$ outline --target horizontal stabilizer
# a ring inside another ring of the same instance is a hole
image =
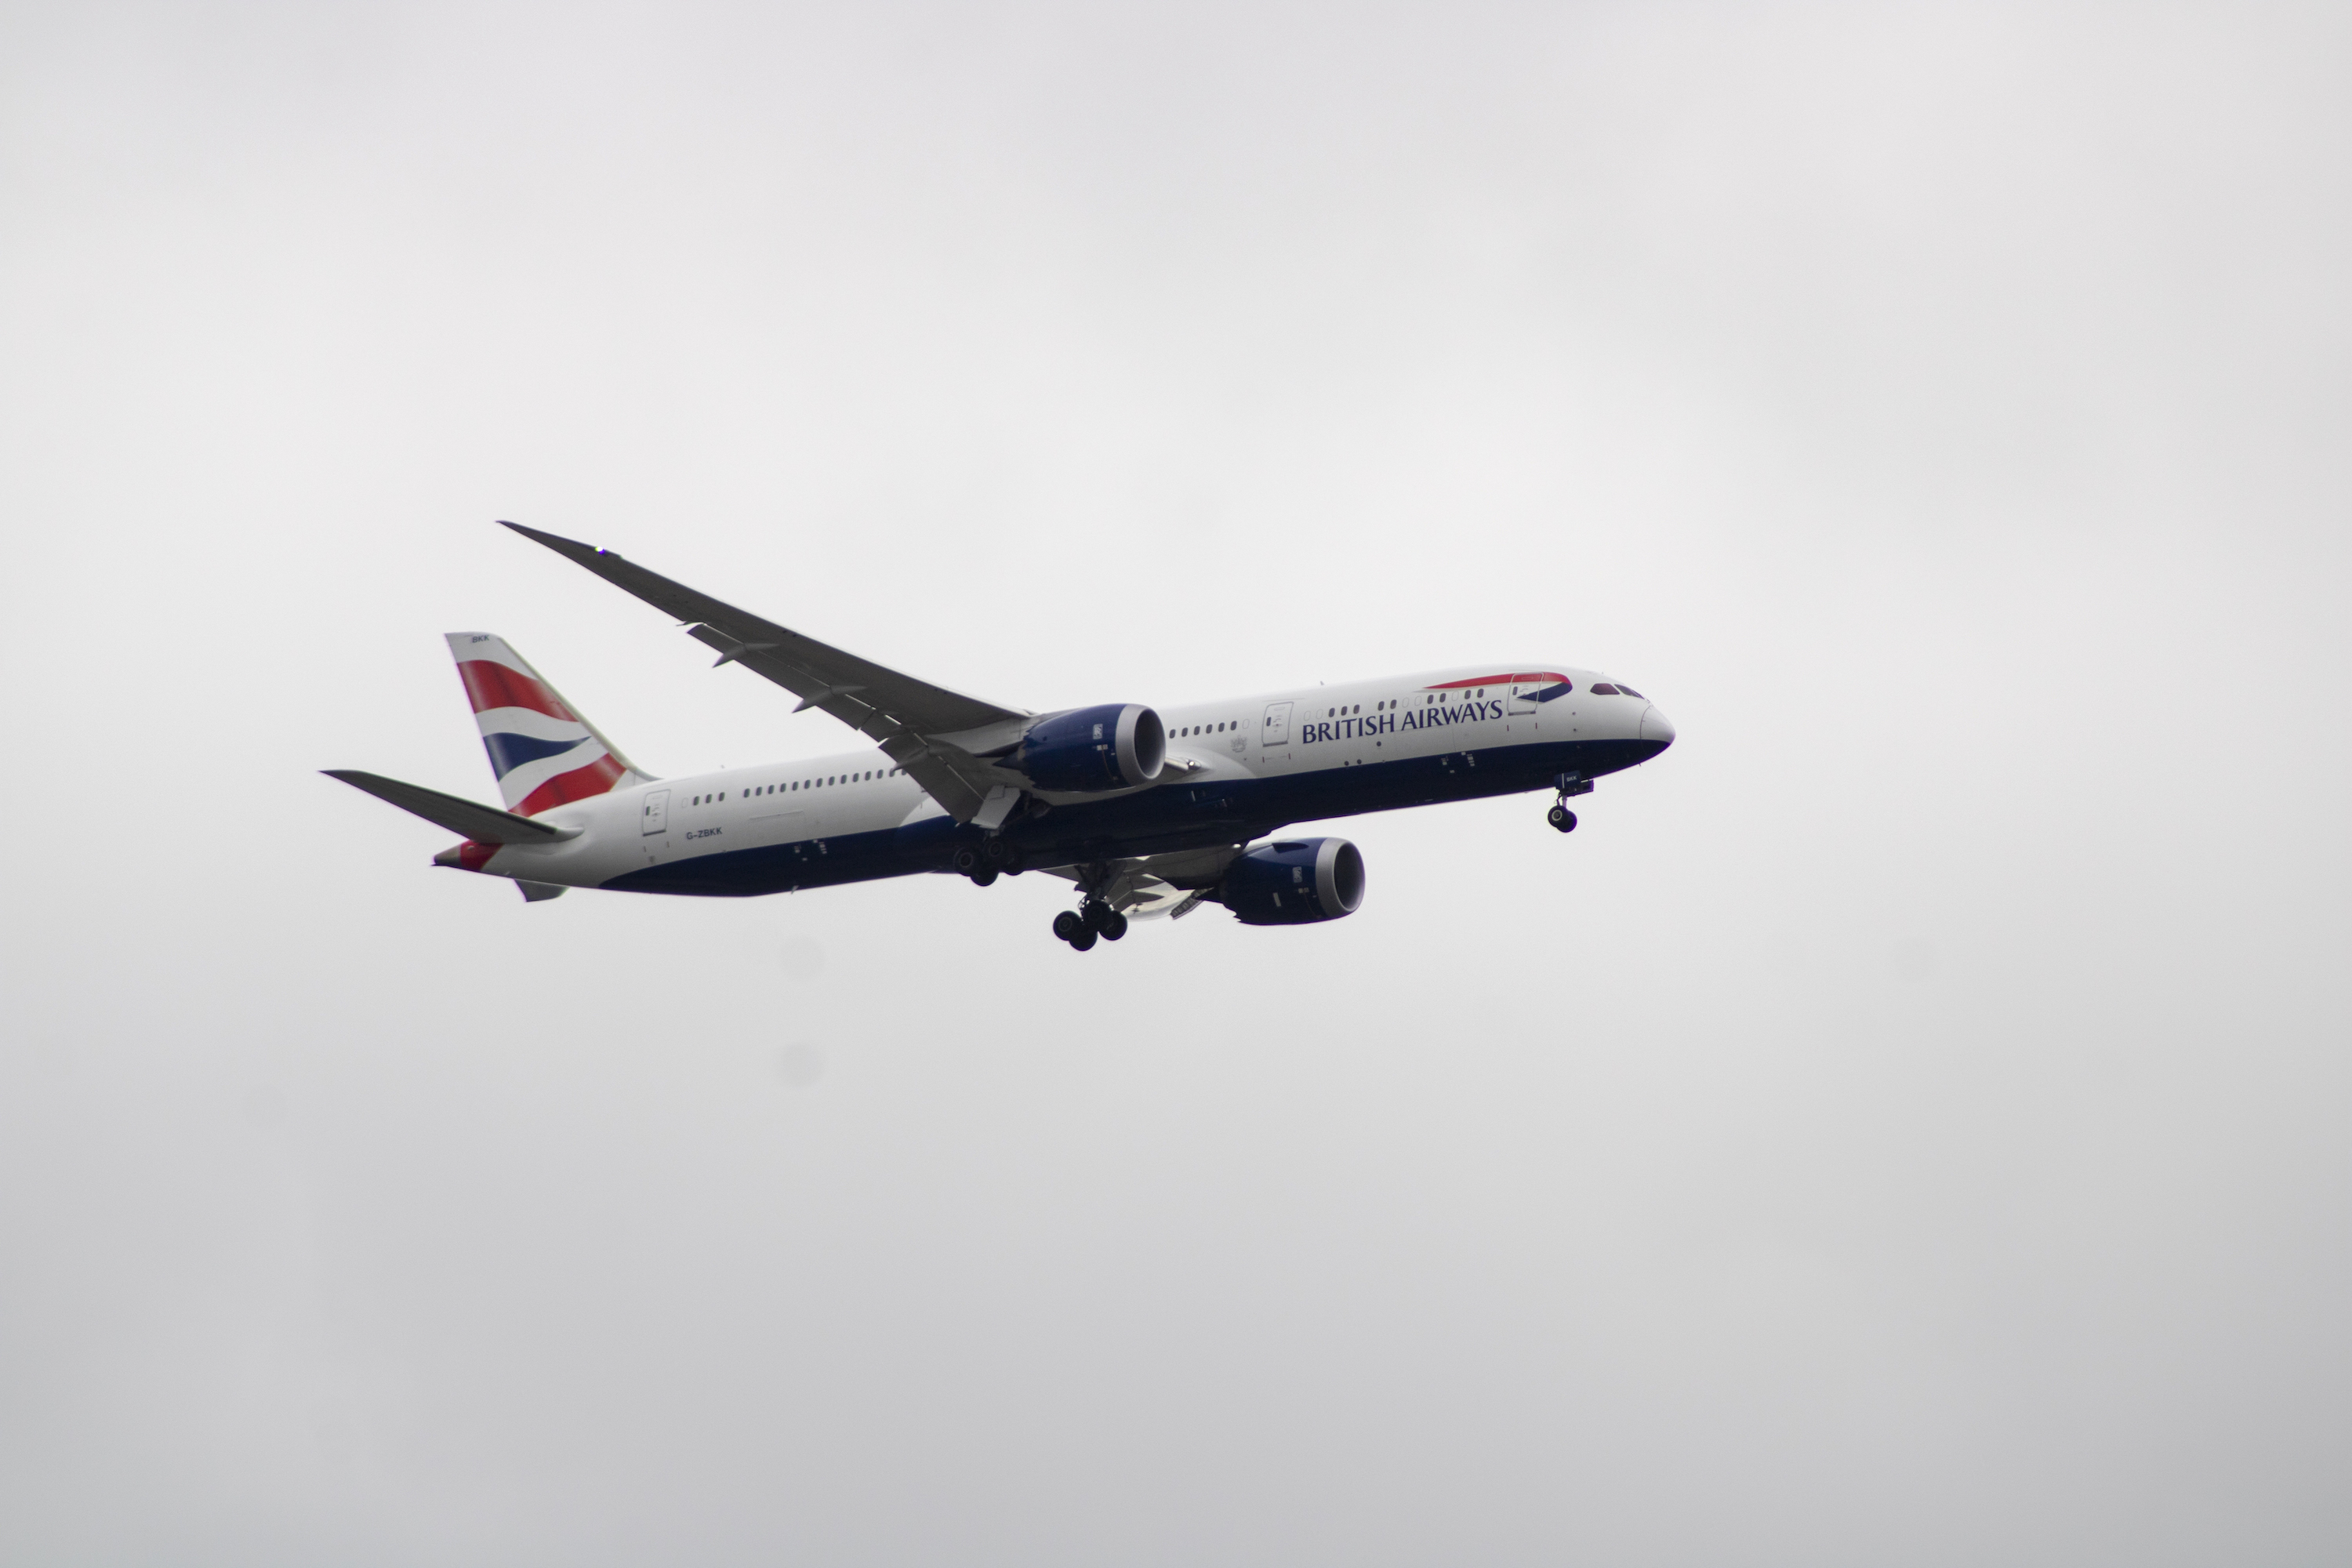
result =
[[[579,829],[561,827],[445,794],[357,770],[322,770],[331,776],[478,843],[497,845],[550,843],[578,837]]]

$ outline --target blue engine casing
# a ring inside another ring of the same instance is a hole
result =
[[[1138,787],[1156,781],[1165,757],[1166,737],[1163,724],[1152,709],[1133,704],[1090,707],[1047,717],[1033,726],[1007,760],[1039,788],[1051,791],[1087,793]]]
[[[1335,920],[1354,912],[1361,902],[1365,886],[1364,860],[1356,846],[1343,838],[1275,841],[1248,850],[1231,863],[1215,895],[1243,923],[1255,925],[1301,924]]]

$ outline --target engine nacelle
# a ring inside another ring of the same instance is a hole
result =
[[[1215,895],[1243,923],[1255,925],[1311,923],[1339,919],[1354,912],[1361,904],[1365,885],[1364,863],[1359,848],[1345,838],[1324,838],[1277,841],[1249,849],[1231,863]]]
[[[1157,780],[1165,757],[1166,731],[1154,710],[1136,704],[1112,704],[1079,710],[1047,717],[1033,726],[1007,760],[1039,788],[1051,791],[1087,793],[1139,787]]]

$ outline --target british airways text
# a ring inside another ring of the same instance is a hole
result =
[[[1467,701],[1460,704],[1416,709],[1302,723],[1299,737],[1304,744],[1477,721],[1503,717],[1502,703],[1489,701]]]

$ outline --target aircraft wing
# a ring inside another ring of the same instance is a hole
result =
[[[920,680],[805,637],[647,570],[611,552],[511,522],[501,524],[554,551],[690,626],[690,635],[719,653],[719,664],[739,663],[802,698],[794,711],[815,707],[876,740],[889,757],[960,821],[970,821],[988,807],[992,795],[1007,808],[1024,780],[987,762],[984,752],[1012,743],[1028,713],[988,703]]]

